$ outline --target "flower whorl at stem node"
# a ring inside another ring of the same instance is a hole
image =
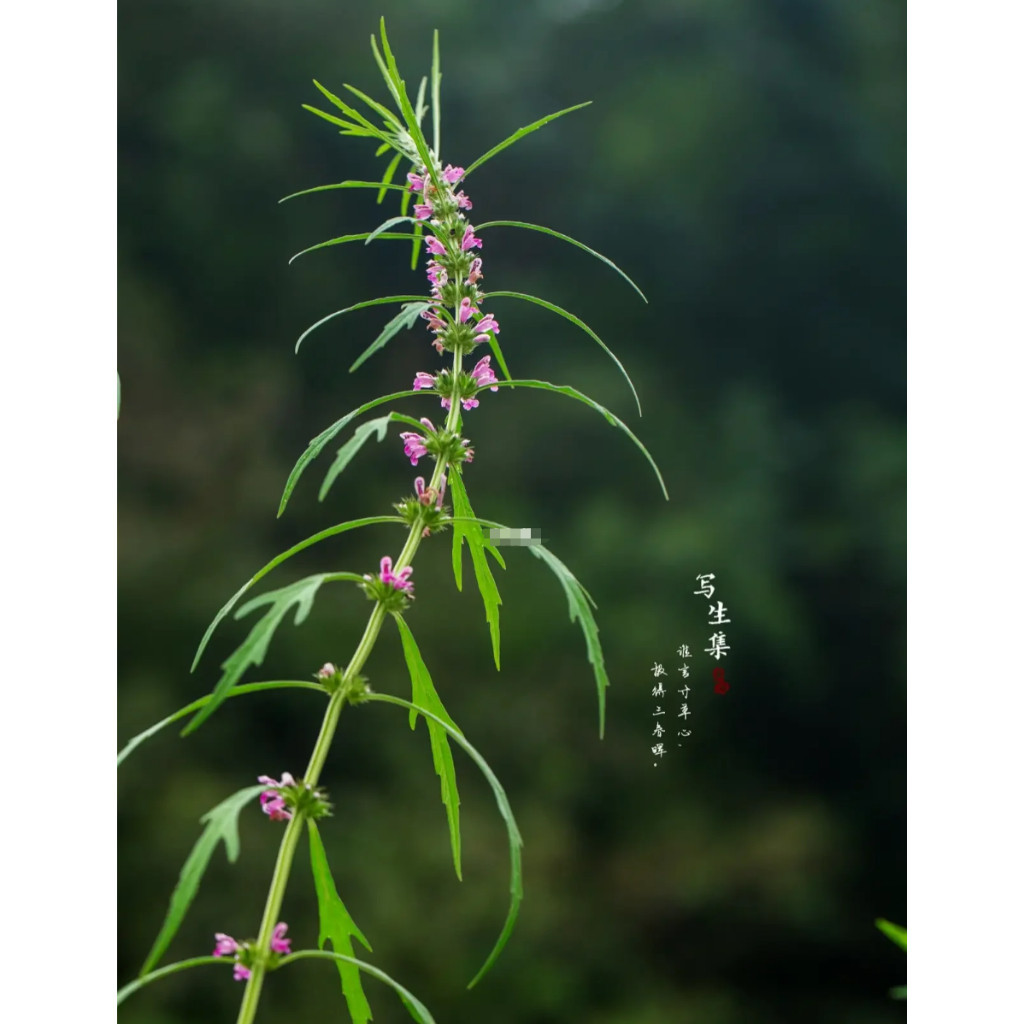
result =
[[[215,933],[216,944],[212,953],[213,957],[233,956],[235,960],[234,971],[234,980],[239,981],[247,980],[251,974],[251,969],[256,959],[255,940],[246,940],[239,942],[225,933]],[[291,954],[291,940],[285,937],[288,927],[287,923],[279,922],[275,927],[271,937],[267,965],[269,969],[274,969],[281,955]]]
[[[469,447],[470,441],[444,428],[436,428],[428,418],[424,417],[419,421],[427,427],[426,437],[411,431],[403,432],[399,436],[404,441],[404,454],[410,458],[411,465],[415,467],[421,457],[428,454],[436,458],[443,456],[451,463],[457,465],[463,461],[472,462],[475,451]]]
[[[296,781],[290,773],[284,772],[280,781],[265,775],[258,776],[257,781],[268,787],[260,796],[261,807],[271,820],[280,821],[290,820],[296,812],[315,820],[330,815],[332,805],[328,802],[326,791],[312,786],[302,781]]]
[[[380,603],[385,611],[401,611],[408,607],[409,600],[413,598],[413,583],[408,579],[413,570],[411,566],[406,566],[397,573],[392,571],[393,563],[389,555],[381,558],[379,574],[365,574],[364,581],[360,585],[369,599]]]

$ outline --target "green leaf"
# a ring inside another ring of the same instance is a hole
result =
[[[211,955],[192,958],[172,964],[151,972],[135,979],[118,990],[117,997],[117,1005],[121,1004],[127,997],[151,982],[174,973],[199,965],[212,964],[223,966],[233,965],[233,958],[217,957]]]
[[[259,606],[270,604],[270,608],[253,627],[245,640],[221,666],[223,672],[207,703],[183,730],[182,735],[187,735],[199,727],[226,698],[248,668],[262,664],[273,635],[292,606],[296,606],[294,623],[297,627],[308,617],[316,594],[321,584],[343,574],[320,574],[302,579],[282,588],[263,594],[247,603],[235,613],[235,618],[244,617]]]
[[[417,124],[422,125],[423,115],[426,113],[425,98],[427,83],[427,78],[423,77],[418,91],[414,114]]]
[[[338,962],[350,963],[362,971],[384,982],[396,992],[412,1018],[420,1024],[437,1024],[424,1004],[410,992],[380,969],[361,960],[331,951],[301,950],[282,958],[278,965],[279,968],[296,960],[308,958],[332,959]]]
[[[464,177],[468,177],[470,173],[498,153],[525,136],[542,127],[553,120],[566,114],[590,105],[591,101],[587,101],[546,116],[527,126],[520,128],[512,135],[487,152],[471,164],[466,170]]]
[[[419,155],[423,167],[425,167],[438,193],[444,192],[436,173],[423,132],[409,99],[405,84],[399,74],[396,61],[389,44],[383,17],[380,22],[381,39],[386,65],[386,77],[399,104],[402,116],[406,123],[406,127]],[[378,56],[374,42],[374,53]]]
[[[501,815],[505,822],[509,841],[511,871],[510,890],[510,905],[502,931],[495,945],[484,964],[469,984],[469,988],[474,987],[494,963],[507,942],[515,923],[523,896],[521,852],[523,842],[506,795],[496,776],[479,752],[456,730],[428,709],[394,696],[376,693],[368,695],[367,700],[393,704],[423,715],[429,723],[433,721],[472,758],[484,775],[492,789]]]
[[[500,645],[499,608],[501,601],[485,552],[489,551],[504,570],[504,559],[479,527],[471,523],[453,526],[453,568],[458,589],[462,590],[461,569],[461,548],[464,537],[468,542],[476,580],[485,608],[485,616],[489,625],[493,652],[496,667],[500,672]],[[453,466],[448,475],[454,515],[466,517],[475,517],[459,470]]]
[[[389,149],[392,148],[390,142],[382,142],[375,151],[374,156],[379,157]]]
[[[349,368],[349,373],[353,372],[371,356],[381,349],[404,328],[411,329],[420,318],[420,314],[430,306],[429,302],[420,301],[403,305],[402,309],[382,330],[367,349],[359,356]]]
[[[436,28],[433,35],[433,46],[431,74],[432,121],[433,133],[433,151],[440,158],[441,149],[440,122],[440,88],[441,78],[439,48],[439,34]]]
[[[343,134],[350,134],[364,136],[368,136],[376,134],[365,129],[356,124],[341,119],[309,104],[301,104],[302,108],[314,114],[327,121],[344,129]]]
[[[330,527],[300,542],[273,559],[250,578],[220,610],[205,632],[195,655],[190,671],[194,671],[215,629],[237,602],[239,598],[257,582],[275,568],[294,555],[320,541],[355,528],[383,523],[393,523],[404,524],[404,520],[397,516],[376,516],[347,522]],[[210,699],[204,696],[203,701]]]
[[[488,332],[489,338],[489,344],[503,375],[508,382],[512,379],[495,334],[492,332]]]
[[[371,946],[355,923],[337,892],[317,825],[314,820],[308,819],[311,865],[317,899],[320,925],[318,944],[321,950],[329,940],[333,950],[349,957],[354,955],[352,937],[357,938],[368,951],[372,952]],[[362,988],[358,967],[337,960],[342,989],[353,1024],[367,1024],[372,1018],[372,1012]]]
[[[532,554],[546,563],[558,578],[568,599],[570,621],[579,621],[586,643],[588,658],[593,667],[597,688],[599,711],[599,735],[603,740],[605,725],[605,692],[610,684],[605,667],[603,655],[598,638],[598,627],[588,604],[594,604],[592,599],[569,569],[558,558],[542,545],[527,545]]]
[[[531,387],[564,394],[584,403],[602,414],[609,423],[624,431],[643,454],[653,469],[666,500],[669,496],[661,473],[649,452],[632,431],[615,415],[592,399],[570,386],[564,385],[555,385],[545,381],[516,379],[509,381],[499,381],[496,386],[516,386]]]
[[[423,221],[417,221],[413,232],[413,236],[411,256],[411,269],[416,269],[424,231],[423,231]]]
[[[205,706],[211,699],[210,695],[206,695],[175,712],[133,737],[118,754],[117,761],[118,767],[138,746],[168,725]],[[228,697],[235,697],[250,693],[273,689],[290,688],[302,688],[326,694],[324,687],[316,682],[288,680],[280,680],[241,685],[234,688]]]
[[[412,223],[418,227],[421,227],[418,221],[407,216],[397,216],[388,219],[371,232],[367,237],[364,244],[369,245],[371,241],[378,237],[389,228],[401,223]]]
[[[348,90],[362,100],[395,128],[400,130],[404,130],[400,119],[389,109],[358,89],[348,84],[344,84],[344,88]]]
[[[895,1000],[907,1000],[907,986],[899,986],[897,987],[891,988],[889,993],[891,998]]]
[[[290,199],[309,194],[330,190],[352,188],[375,188],[382,191],[388,189],[407,191],[406,186],[390,184],[386,181],[376,182],[349,180],[343,182],[319,186],[293,193],[282,198],[277,202],[282,203]]]
[[[474,227],[474,232],[478,233],[487,228],[498,226],[509,226],[532,230],[547,234],[572,244],[595,257],[613,269],[628,282],[646,303],[648,300],[636,283],[611,260],[595,250],[565,234],[543,226],[517,221],[501,220],[488,222]]]
[[[441,781],[441,795],[448,819],[454,866],[457,877],[461,880],[461,840],[459,820],[459,801],[454,764],[446,733],[452,731],[461,737],[461,732],[443,707],[410,629],[400,614],[393,613],[400,632],[403,650],[411,681],[413,703],[429,710],[431,714],[448,726],[448,730],[442,729],[435,721],[427,720],[434,767]],[[416,711],[410,710],[410,728],[415,728]]]
[[[302,255],[327,247],[366,239],[372,232],[359,233],[341,236],[322,242],[296,253],[289,261],[289,265]],[[382,232],[375,237],[386,239],[410,239],[414,236],[410,233]]]
[[[353,437],[339,449],[334,462],[328,470],[323,483],[321,487],[318,500],[322,502],[336,479],[347,466],[371,435],[376,431],[378,443],[383,441],[393,414],[389,414],[364,423],[357,427]]]
[[[897,925],[885,919],[878,918],[875,922],[876,927],[894,943],[905,951],[907,950],[907,929]]]
[[[378,191],[377,202],[378,205],[382,203],[395,172],[403,156],[402,152],[397,152],[386,169],[382,179],[381,187]]]
[[[430,300],[422,296],[416,295],[398,295],[394,296],[387,296],[365,301],[334,312],[322,318],[304,331],[297,341],[295,348],[296,353],[306,337],[323,324],[334,318],[349,312],[373,306],[400,302],[404,303],[411,302],[423,302],[430,306]]]
[[[355,121],[367,131],[375,135],[383,140],[387,140],[387,136],[363,115],[360,111],[346,103],[323,86],[318,81],[314,80],[315,87],[333,104],[349,117]]]
[[[565,318],[580,328],[596,341],[615,363],[629,384],[638,408],[638,413],[642,415],[640,401],[633,383],[623,365],[610,349],[592,329],[572,314],[558,306],[545,300],[527,294],[509,291],[487,292],[485,298],[490,299],[497,297],[513,297],[539,305]]]
[[[157,938],[140,972],[144,976],[152,969],[169,946],[198,890],[202,878],[218,842],[223,841],[228,861],[234,863],[239,853],[238,816],[244,806],[266,788],[260,785],[248,787],[234,794],[205,814],[200,820],[206,826],[181,870],[179,880],[172,894],[167,914]]]
[[[395,399],[425,394],[425,391],[408,390],[380,397],[365,404],[344,416],[311,440],[306,450],[296,463],[287,479],[278,510],[278,518],[282,515],[289,499],[303,471],[350,421],[370,409]]]

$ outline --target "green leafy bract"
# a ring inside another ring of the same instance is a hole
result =
[[[223,841],[228,861],[236,862],[239,853],[238,816],[244,806],[265,789],[264,785],[248,787],[234,794],[205,814],[200,821],[207,825],[181,870],[179,880],[172,894],[167,914],[157,938],[139,974],[144,976],[152,969],[169,946],[198,890],[202,878],[218,842]]]
[[[329,940],[333,950],[351,958],[354,953],[352,937],[357,938],[368,951],[372,952],[371,946],[355,923],[337,892],[317,825],[314,820],[308,819],[311,865],[318,906],[320,926],[318,944],[321,950]],[[358,967],[339,960],[337,964],[343,992],[354,1024],[365,1024],[372,1019],[372,1012],[362,988]]]
[[[289,264],[303,255],[323,248],[345,243],[367,239],[372,232],[361,232],[363,233],[350,234],[327,240],[302,250],[289,259]],[[375,237],[386,239],[410,239],[414,237],[411,233],[391,232],[382,232]]]
[[[669,496],[661,473],[649,452],[625,423],[603,406],[571,386],[565,385],[555,385],[545,381],[516,379],[509,381],[499,381],[496,386],[524,386],[564,394],[584,403],[602,414],[608,422],[624,431],[641,451],[653,469],[666,500]]]
[[[386,435],[388,426],[396,414],[390,413],[383,416],[366,422],[357,427],[353,437],[339,449],[334,462],[328,470],[320,490],[318,500],[322,502],[336,479],[347,466],[370,436],[376,432],[378,442],[383,441]]]
[[[322,318],[307,329],[299,338],[296,343],[295,349],[296,354],[304,339],[311,333],[326,322],[346,313],[369,307],[400,302],[404,303],[415,302],[430,304],[430,300],[422,296],[416,295],[398,295],[394,296],[387,296],[361,302],[334,312]]]
[[[588,604],[596,608],[596,604],[569,569],[558,558],[542,545],[527,545],[532,554],[547,564],[559,580],[568,598],[570,621],[578,620],[585,637],[588,659],[593,666],[597,687],[599,710],[599,735],[603,740],[605,724],[605,692],[610,684],[605,667],[603,655],[598,638],[598,627]]]
[[[381,349],[404,328],[409,330],[416,324],[422,312],[428,308],[431,304],[425,301],[405,303],[402,309],[382,330],[367,349],[357,358],[349,368],[349,372],[353,372],[371,356]]]
[[[374,182],[355,180],[348,180],[342,182],[318,186],[287,195],[277,202],[282,203],[293,198],[324,191],[351,188],[374,188],[380,191],[391,190],[407,191],[406,186],[391,184],[387,181]]]
[[[476,234],[485,229],[498,226],[509,226],[532,230],[547,234],[565,241],[578,247],[608,265],[627,281],[646,303],[648,300],[636,283],[611,260],[595,250],[563,233],[546,227],[529,223],[509,220],[498,220],[484,223],[473,228]]]
[[[459,801],[454,764],[446,733],[437,723],[428,718],[427,722],[434,766],[441,781],[441,795],[448,819],[454,866],[457,877],[461,880],[461,840],[459,820]],[[443,707],[410,629],[400,614],[394,613],[401,637],[403,651],[411,679],[413,703],[427,709],[447,726],[449,730],[461,736],[461,732]],[[416,712],[411,709],[409,718],[410,728],[415,728]]]
[[[211,699],[211,695],[206,695],[180,709],[133,737],[117,755],[117,767],[142,743],[168,725],[205,706]],[[229,698],[266,690],[285,688],[302,688],[325,694],[326,690],[321,684],[307,681],[281,680],[239,685],[228,694]]]
[[[394,704],[420,714],[446,732],[476,763],[492,788],[499,810],[506,824],[510,853],[510,905],[502,931],[486,961],[467,987],[472,989],[487,972],[496,960],[511,935],[523,896],[521,853],[523,842],[506,795],[499,781],[485,760],[461,734],[428,709],[394,696],[381,694],[370,694],[366,700]]]
[[[311,440],[306,450],[298,460],[287,479],[279,506],[278,517],[282,515],[301,474],[305,469],[323,450],[338,433],[352,420],[364,412],[390,401],[400,398],[422,395],[424,391],[409,390],[380,397],[362,405],[344,416]]]
[[[333,959],[337,962],[350,964],[384,982],[396,992],[412,1018],[420,1024],[437,1024],[424,1004],[410,992],[380,969],[358,959],[331,951],[302,950],[286,956],[279,962],[278,967],[282,967],[294,961],[307,958]]]
[[[471,522],[453,524],[453,570],[457,587],[461,592],[462,586],[461,559],[462,541],[464,537],[468,542],[478,588],[485,607],[485,616],[489,626],[496,669],[500,670],[500,644],[499,607],[502,602],[487,560],[485,552],[489,551],[504,570],[505,564],[503,557],[478,526]],[[475,518],[459,469],[453,466],[448,475],[454,515],[471,520]]]
[[[299,625],[309,616],[317,591],[324,582],[334,579],[346,578],[355,581],[362,579],[358,575],[346,573],[331,573],[310,576],[282,588],[262,594],[247,603],[235,613],[235,618],[242,618],[258,607],[269,604],[270,608],[253,627],[245,640],[222,665],[223,672],[207,703],[183,730],[182,735],[187,735],[199,727],[221,704],[249,667],[262,664],[273,635],[292,606],[296,606],[294,625]]]
[[[471,172],[501,151],[520,139],[559,117],[589,105],[593,101],[587,101],[546,116],[526,126],[519,129],[512,135],[487,152],[475,161],[466,169],[464,178],[468,176]]]
[[[623,365],[611,350],[594,331],[574,315],[554,304],[542,299],[527,294],[510,291],[487,292],[486,298],[490,299],[498,297],[512,297],[537,304],[563,317],[579,327],[598,343],[615,363],[628,382],[638,407],[638,413],[642,415],[640,401],[633,383]]]
[[[190,671],[194,671],[215,629],[243,594],[273,569],[294,555],[320,541],[347,531],[364,526],[386,523],[404,524],[404,520],[397,516],[376,516],[343,523],[324,530],[300,542],[269,562],[246,582],[219,611],[204,634],[196,652]],[[210,698],[202,698],[204,702]]]

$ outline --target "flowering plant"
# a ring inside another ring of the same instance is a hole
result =
[[[626,372],[598,335],[572,314],[543,299],[511,291],[483,291],[482,233],[503,225],[538,231],[585,249],[637,286],[608,259],[558,231],[517,221],[468,222],[473,205],[463,186],[471,173],[516,140],[586,103],[562,110],[521,129],[465,168],[440,161],[440,62],[436,32],[430,80],[433,145],[428,145],[423,129],[428,79],[424,78],[413,106],[381,22],[381,46],[370,42],[397,113],[350,85],[344,87],[381,119],[376,123],[316,82],[317,87],[342,116],[306,107],[347,135],[378,140],[378,155],[393,154],[379,182],[347,181],[294,194],[355,187],[377,189],[379,204],[390,191],[401,193],[400,212],[369,232],[333,238],[303,252],[358,240],[395,239],[411,242],[413,268],[425,246],[430,294],[385,296],[325,316],[298,339],[338,315],[369,306],[402,303],[402,309],[354,364],[353,369],[421,318],[426,323],[438,355],[451,354],[451,364],[436,372],[418,371],[410,388],[371,401],[348,413],[312,440],[287,479],[278,514],[282,514],[304,470],[352,420],[375,407],[411,397],[434,396],[447,414],[441,426],[394,411],[359,426],[338,452],[320,490],[321,500],[372,434],[383,440],[392,421],[413,427],[399,435],[412,466],[429,457],[435,464],[430,477],[416,476],[413,494],[395,504],[397,515],[375,516],[335,525],[299,543],[259,570],[219,611],[201,641],[193,665],[194,670],[213,632],[249,589],[286,559],[330,536],[371,525],[399,524],[408,530],[398,558],[380,557],[378,573],[332,572],[310,576],[250,600],[234,613],[239,619],[264,606],[267,610],[227,661],[212,692],[135,737],[119,754],[119,764],[143,741],[171,722],[194,713],[183,733],[194,731],[227,699],[266,688],[305,688],[319,692],[326,700],[324,719],[303,777],[258,775],[258,784],[234,793],[203,817],[204,830],[182,870],[164,922],[139,976],[119,992],[119,1001],[152,980],[201,963],[233,963],[235,980],[246,982],[237,1024],[253,1022],[267,973],[307,956],[334,961],[352,1021],[363,1024],[372,1018],[360,974],[370,974],[395,989],[412,1017],[423,1024],[434,1021],[424,1004],[380,969],[354,956],[353,938],[371,949],[338,894],[316,822],[332,810],[319,779],[343,709],[348,704],[387,703],[407,710],[411,727],[424,718],[447,817],[455,872],[461,878],[459,801],[451,743],[461,747],[485,774],[507,826],[511,864],[511,899],[503,930],[470,987],[487,972],[509,939],[522,897],[520,834],[501,783],[445,710],[404,615],[415,600],[412,561],[422,540],[451,527],[453,572],[462,589],[462,547],[467,544],[491,637],[496,668],[500,668],[499,594],[488,558],[506,568],[489,532],[510,528],[475,516],[462,475],[476,452],[462,432],[462,414],[479,408],[481,394],[504,386],[534,388],[566,395],[594,409],[631,438],[652,465],[664,493],[664,481],[646,448],[618,417],[571,386],[511,378],[499,341],[500,323],[483,305],[500,297],[536,303],[579,326]],[[217,843],[222,840],[230,861],[239,854],[238,817],[257,795],[266,817],[284,828],[257,938],[241,941],[217,931],[212,954],[156,968],[196,895]],[[273,635],[294,606],[296,625],[309,615],[320,587],[337,581],[359,585],[373,606],[362,637],[344,670],[327,661],[309,680],[240,683],[245,671],[262,663]],[[279,914],[294,858],[303,834],[308,835],[310,863],[320,916],[318,948],[293,951]],[[525,546],[555,573],[568,599],[570,618],[580,623],[597,684],[600,733],[603,737],[607,678],[590,596],[566,566],[542,544],[532,540]],[[388,615],[394,618],[411,680],[412,700],[372,690],[361,673]],[[491,350],[466,371],[463,361],[483,344]],[[404,186],[393,181],[403,161],[410,165]]]

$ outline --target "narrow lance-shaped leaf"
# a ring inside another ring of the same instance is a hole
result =
[[[235,618],[244,617],[256,608],[267,604],[271,606],[259,621],[254,625],[246,639],[222,665],[222,676],[216,685],[206,706],[200,710],[183,731],[182,735],[187,735],[199,727],[219,706],[238,682],[249,667],[262,664],[274,633],[292,607],[296,607],[294,625],[299,625],[309,616],[317,590],[333,574],[321,574],[305,578],[283,588],[265,593],[250,601],[236,612]]]
[[[544,381],[515,379],[510,381],[499,381],[493,386],[530,387],[566,395],[584,403],[602,414],[609,423],[624,431],[643,454],[653,469],[666,500],[669,496],[661,473],[649,452],[625,423],[603,406],[571,386],[563,385],[555,385]]]
[[[363,232],[336,237],[309,247],[297,253],[289,259],[289,265],[301,256],[320,249],[346,243],[365,240],[372,232]],[[383,232],[375,236],[378,238],[395,240],[412,239],[412,233],[392,232]]]
[[[427,297],[416,295],[398,295],[394,296],[386,296],[362,302],[331,313],[307,328],[296,342],[295,350],[297,353],[302,343],[314,330],[331,320],[346,313],[373,306],[391,304],[399,302],[406,303],[415,301],[430,304]]]
[[[905,951],[907,950],[907,929],[897,925],[885,919],[878,918],[875,922],[877,928],[893,942]]]
[[[320,950],[329,940],[333,951],[351,957],[355,954],[351,937],[357,938],[368,951],[372,952],[371,946],[355,923],[337,892],[319,831],[314,820],[308,819],[311,865],[318,906],[320,925],[318,943]],[[339,960],[336,964],[339,972],[342,989],[353,1024],[367,1024],[372,1018],[372,1012],[363,990],[358,967]]]
[[[309,958],[334,960],[335,962],[349,964],[382,981],[395,991],[412,1018],[418,1024],[437,1024],[426,1007],[418,998],[380,969],[361,960],[331,951],[309,950],[300,950],[281,959],[278,965],[279,968],[297,960]]]
[[[432,119],[433,135],[433,151],[440,159],[441,149],[440,118],[440,86],[442,77],[440,67],[439,42],[439,34],[436,28],[433,34],[433,45],[431,75]]]
[[[323,540],[347,531],[369,525],[388,523],[404,524],[404,520],[397,516],[377,516],[346,522],[326,529],[300,542],[273,559],[252,576],[229,600],[219,611],[205,632],[196,652],[190,671],[194,671],[215,629],[237,602],[239,598],[268,573],[294,555]]]
[[[412,223],[418,228],[420,227],[419,223],[412,218],[405,216],[397,216],[388,219],[371,232],[367,237],[364,244],[369,245],[371,241],[378,237],[389,228],[402,223]]]
[[[387,140],[387,136],[361,113],[357,109],[346,103],[314,79],[314,85],[329,101],[340,109],[345,114],[364,128],[383,140]]]
[[[404,304],[402,309],[382,330],[367,349],[357,358],[349,368],[349,372],[353,372],[371,356],[381,349],[404,328],[411,329],[418,321],[422,312],[431,306],[429,302],[422,301]]]
[[[307,189],[287,195],[277,202],[281,203],[304,195],[331,190],[354,188],[373,188],[381,191],[388,190],[406,191],[405,186],[392,184],[387,181],[376,182],[353,180],[349,180],[341,182],[323,185]]]
[[[389,109],[355,87],[346,83],[343,87],[358,97],[375,111],[394,128],[400,130],[404,130],[401,120]]]
[[[171,964],[135,979],[117,991],[117,1002],[118,1006],[129,996],[151,982],[192,967],[210,964],[222,967],[234,965],[233,958],[217,957],[211,955],[191,958]]]
[[[426,708],[390,695],[370,694],[366,700],[393,704],[423,715],[429,722],[433,721],[451,737],[476,763],[492,788],[499,810],[505,822],[509,841],[510,859],[510,905],[502,931],[492,950],[484,964],[469,984],[469,988],[475,986],[495,962],[511,935],[523,896],[521,850],[523,841],[504,790],[491,768],[479,753],[463,736]]]
[[[643,415],[639,398],[634,385],[623,365],[613,352],[593,330],[573,314],[554,304],[540,298],[523,293],[509,291],[487,292],[485,298],[510,297],[533,303],[549,310],[563,317],[579,327],[599,344],[599,345],[614,362],[627,381],[637,404],[639,414]]]
[[[382,177],[382,181],[380,189],[378,190],[377,203],[379,206],[383,201],[394,174],[403,156],[402,152],[397,152],[388,165]]]
[[[342,417],[311,440],[306,450],[300,457],[290,473],[285,486],[279,506],[278,517],[282,515],[300,477],[306,468],[350,421],[365,412],[387,402],[406,397],[421,395],[422,391],[408,390],[380,397],[364,404]]]
[[[353,436],[338,452],[334,462],[328,470],[323,483],[321,487],[318,500],[322,502],[336,479],[347,466],[370,436],[376,432],[378,442],[383,441],[386,435],[388,426],[394,415],[390,413],[386,415],[364,423],[357,427]]]
[[[206,826],[181,870],[178,882],[172,894],[167,914],[157,938],[139,974],[144,976],[153,968],[170,944],[199,888],[200,883],[218,842],[223,842],[228,860],[232,863],[236,861],[239,853],[238,816],[244,806],[264,790],[264,786],[252,786],[239,791],[209,811],[200,819]]]
[[[599,711],[599,735],[603,740],[605,724],[605,692],[610,684],[605,667],[603,655],[598,638],[598,627],[588,604],[589,595],[568,568],[546,548],[539,544],[527,546],[533,555],[546,563],[558,578],[568,599],[570,621],[578,620],[585,637],[588,659],[593,666],[597,687]]]
[[[461,880],[461,839],[459,819],[459,801],[454,764],[446,733],[437,723],[428,719],[427,723],[434,766],[441,782],[441,795],[448,819],[454,866],[457,877]],[[403,650],[411,681],[413,702],[429,710],[457,734],[461,733],[442,705],[414,638],[403,618],[395,612],[394,616],[400,632]],[[410,711],[410,727],[415,728],[415,711]]]
[[[194,701],[146,729],[132,738],[117,755],[117,767],[142,743],[170,724],[205,706],[211,698],[209,694]],[[279,680],[239,685],[230,692],[229,698],[266,690],[285,688],[298,688],[312,690],[322,694],[327,694],[324,686],[315,682],[291,680]]]
[[[470,173],[495,155],[525,136],[542,127],[557,118],[590,105],[591,101],[586,101],[546,116],[526,126],[519,129],[509,137],[487,152],[475,161],[466,169],[464,177],[468,177]]]
[[[605,263],[627,281],[646,303],[648,300],[636,283],[611,260],[595,250],[565,234],[544,226],[523,222],[507,220],[498,220],[484,223],[474,227],[474,231],[477,235],[481,231],[491,227],[508,226],[532,230],[550,235],[574,245]]]
[[[502,602],[487,560],[485,552],[489,551],[504,570],[505,566],[503,557],[483,534],[479,526],[470,522],[458,524],[453,527],[453,568],[458,588],[461,592],[461,549],[463,537],[468,542],[478,588],[485,607],[485,616],[489,626],[496,669],[500,670],[500,640],[499,607]],[[454,466],[448,476],[455,516],[474,518],[474,514],[459,470]]]

